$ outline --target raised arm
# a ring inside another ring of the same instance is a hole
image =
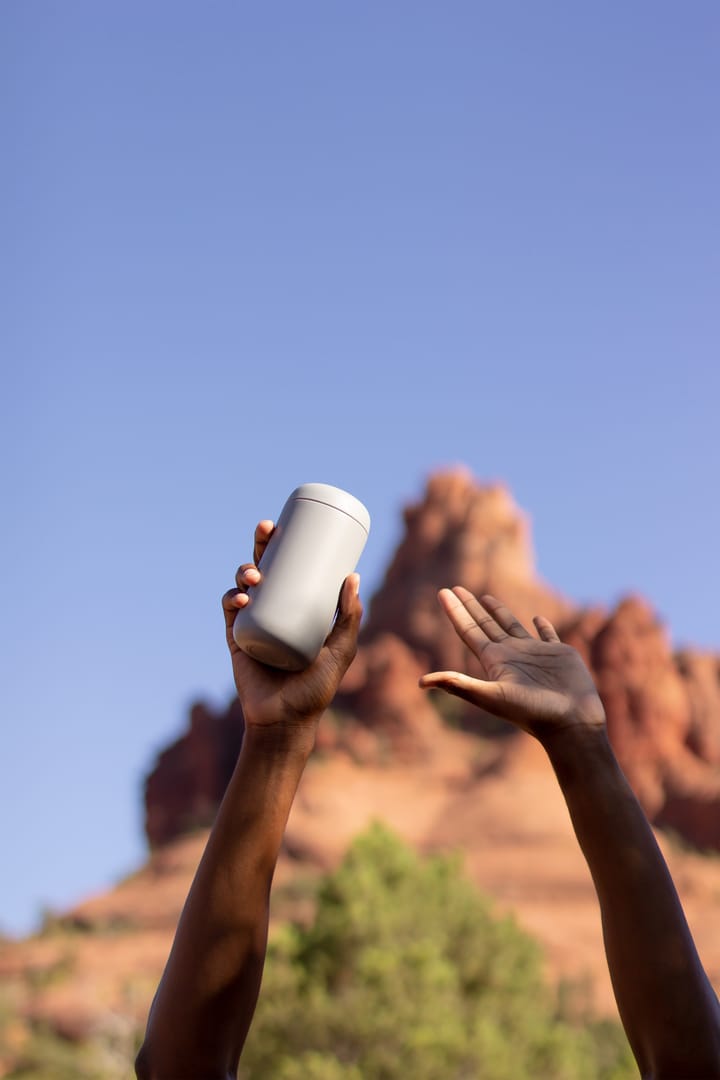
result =
[[[182,912],[168,962],[151,1009],[145,1040],[135,1063],[139,1080],[224,1080],[236,1076],[240,1054],[256,1007],[266,952],[270,888],[289,812],[304,766],[313,747],[319,718],[330,702],[354,654],[362,610],[358,594],[359,578],[352,574],[344,583],[337,621],[318,659],[304,672],[282,673],[253,661],[236,647],[231,630],[237,610],[249,601],[245,589],[262,581],[256,564],[246,564],[237,572],[237,586],[223,597],[227,636],[237,690],[243,709],[245,729],[241,752]],[[255,562],[259,560],[272,530],[272,522],[261,522],[256,531]]]
[[[533,620],[540,639],[532,637],[506,607],[489,595],[478,601],[468,590],[458,587],[440,592],[440,602],[460,637],[480,661],[485,680],[454,672],[435,672],[422,677],[420,686],[442,688],[528,731],[543,744],[558,778],[580,846],[588,863],[600,904],[606,953],[619,1012],[642,1076],[660,1080],[710,1080],[720,1076],[720,1006],[698,957],[676,890],[652,831],[615,758],[606,735],[604,710],[590,675],[575,649],[561,643],[551,623],[542,617]]]

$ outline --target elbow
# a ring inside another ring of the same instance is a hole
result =
[[[647,1072],[640,1070],[644,1080],[678,1080],[679,1076],[687,1080],[720,1080],[720,1042],[716,1039],[691,1049],[687,1047],[658,1054]]]
[[[643,1080],[677,1080],[681,1077],[685,1080],[720,1080],[720,1045],[697,1047],[691,1050],[686,1047],[656,1055],[649,1068],[640,1070]]]
[[[172,1063],[159,1057],[145,1041],[140,1049],[135,1060],[135,1075],[138,1080],[185,1080],[185,1078],[194,1077],[200,1078],[203,1074],[197,1071],[191,1071],[193,1066],[186,1062],[183,1067],[179,1067],[177,1062]]]
[[[137,1080],[152,1080],[152,1074],[149,1054],[146,1043],[144,1041],[135,1059],[134,1067]]]
[[[677,1080],[681,1077],[685,1080],[720,1080],[720,1059],[716,1058],[696,1059],[691,1062],[684,1056],[679,1061],[665,1062],[646,1072],[642,1073],[642,1080]]]
[[[685,1077],[689,1080],[720,1080],[720,1006],[714,993],[711,989],[707,997],[708,1008],[699,1011],[698,1024],[690,1039],[676,1040],[674,1046],[668,1046],[654,1055],[653,1068],[649,1075],[654,1080],[674,1080],[678,1077]]]
[[[157,1052],[153,1050],[147,1039],[142,1045],[136,1057],[134,1065],[136,1080],[170,1080],[185,1074],[182,1070],[178,1070],[177,1063],[173,1066],[163,1059],[163,1055],[158,1056]]]
[[[226,1069],[213,1060],[209,1061],[198,1055],[191,1052],[178,1053],[176,1048],[153,1047],[152,1043],[146,1038],[135,1059],[134,1067],[137,1080],[232,1080],[236,1075],[238,1067]]]

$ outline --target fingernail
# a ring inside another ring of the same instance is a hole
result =
[[[248,581],[257,583],[260,579],[260,572],[256,568],[252,567],[244,571],[243,577]]]
[[[240,592],[234,597],[234,601],[236,605],[240,607],[244,606],[248,603],[250,598],[247,593]]]
[[[353,575],[354,579],[354,593],[356,596],[359,595],[360,583],[360,576],[357,572]]]

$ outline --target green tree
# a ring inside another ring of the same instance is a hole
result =
[[[523,1077],[548,1080],[623,1080],[638,1074],[619,1024],[571,1021],[543,980],[540,949],[510,918],[494,916],[489,904],[463,876],[456,858],[438,857],[422,860],[385,828],[377,824],[355,841],[339,868],[320,882],[315,918],[311,926],[285,925],[270,945],[259,1007],[241,1063],[241,1080],[401,1080],[518,1080]]]

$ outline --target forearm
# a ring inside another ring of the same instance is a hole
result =
[[[604,938],[612,982],[623,1023],[644,1076],[720,1076],[720,1012],[716,998],[701,965],[670,874],[647,821],[619,767],[604,732],[564,729],[543,740],[566,800],[575,832],[592,874],[601,909]],[[692,1072],[694,1061],[702,1071]]]
[[[255,1008],[265,957],[271,884],[290,808],[313,741],[315,724],[309,724],[299,733],[247,729],[240,755],[182,913],[167,965],[152,1008],[145,1043],[139,1059],[145,1070],[138,1073],[156,1080],[176,1080],[188,1076],[196,1080],[233,1075]]]

